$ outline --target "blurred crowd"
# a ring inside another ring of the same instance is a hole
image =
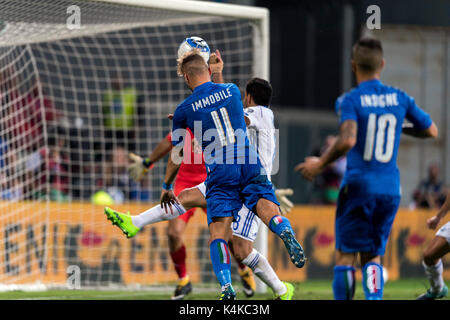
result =
[[[137,95],[133,88],[124,86],[122,79],[117,74],[111,77],[110,90],[104,91],[102,105],[102,135],[94,137],[91,150],[86,150],[85,137],[80,138],[78,132],[72,128],[79,125],[57,109],[51,99],[44,94],[44,89],[34,76],[26,82],[22,82],[15,68],[11,66],[0,71],[0,200],[35,200],[48,198],[52,201],[61,202],[83,200],[91,200],[99,204],[110,203],[121,203],[125,201],[149,201],[151,196],[147,179],[139,185],[129,179],[126,168],[128,164],[128,152],[134,150]]]
[[[447,191],[446,186],[441,178],[439,165],[436,163],[432,163],[429,167],[427,177],[419,183],[413,194],[413,201],[410,206],[413,209],[417,208],[436,209],[440,208],[444,204]]]

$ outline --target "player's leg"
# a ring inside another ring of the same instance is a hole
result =
[[[244,294],[248,297],[253,296],[256,289],[256,284],[253,275],[252,271],[249,266],[248,266],[242,262],[243,259],[238,255],[242,252],[239,249],[236,254],[234,244],[234,238],[233,236],[228,240],[228,244],[230,252],[234,258],[238,266],[238,272],[240,276],[243,287]]]
[[[365,196],[361,196],[352,188],[345,186],[340,190],[337,205],[335,223],[335,249],[336,247],[334,274],[332,286],[335,300],[349,300],[353,299],[355,290],[355,266],[358,252],[370,252],[374,247],[375,240],[369,235],[373,234],[373,227],[371,221],[370,215],[376,205],[376,201]]]
[[[358,214],[363,217],[358,227],[363,227],[366,233],[365,237],[359,236],[357,241],[364,244],[360,246],[360,255],[362,270],[362,282],[366,300],[382,300],[384,288],[383,269],[380,257],[384,255],[386,246],[395,216],[399,206],[400,200],[400,196],[384,195],[374,195],[368,197],[360,202],[353,212],[355,214],[353,218]]]
[[[291,261],[299,268],[303,267],[306,261],[303,249],[295,237],[295,234],[288,219],[280,214],[279,204],[276,198],[272,184],[268,179],[263,167],[257,158],[257,163],[253,164],[245,164],[240,166],[241,183],[243,186],[240,192],[240,196],[244,201],[245,206],[257,214],[260,219],[268,226],[270,230],[279,236],[283,241],[288,251]]]
[[[362,268],[362,284],[366,299],[367,300],[382,300],[383,296],[384,287],[383,268],[381,264],[381,258],[379,255],[368,252],[360,252],[360,261]]]
[[[179,201],[181,205],[171,205],[172,210],[167,213],[165,211],[159,204],[149,209],[138,215],[131,217],[133,224],[139,228],[141,228],[146,225],[155,223],[163,221],[172,220],[184,214],[189,210],[196,207],[201,207],[206,206],[206,202],[203,195],[197,187],[183,189],[176,193]]]
[[[256,238],[261,222],[261,220],[250,210],[247,207],[243,206],[232,224],[233,238],[231,247],[235,250],[236,259],[241,261],[251,269],[255,275],[259,278],[272,289],[277,299],[288,300],[292,298],[294,290],[294,288],[291,284],[281,282],[266,258],[253,248],[253,244]]]
[[[281,215],[276,199],[269,200],[265,198],[260,198],[257,202],[254,210],[262,221],[268,226],[270,230],[282,239],[287,249],[292,262],[299,268],[303,267],[306,261],[305,255],[302,247],[295,237],[295,234],[290,223],[289,219]],[[274,193],[272,197],[275,197]]]
[[[209,223],[210,239],[210,254],[214,272],[221,286],[222,293],[221,300],[233,300],[236,295],[232,286],[230,270],[230,253],[226,239],[228,239],[231,225],[233,218],[232,216],[220,216],[216,217],[211,217],[211,222]]]
[[[137,215],[132,216],[128,213],[122,213],[107,207],[106,207],[104,211],[108,219],[112,221],[113,225],[118,226],[129,239],[138,233],[140,229],[147,225],[174,219],[183,214],[187,211],[195,207],[206,207],[206,202],[203,193],[199,191],[198,187],[194,187],[192,188],[184,189],[178,196],[181,205],[176,204],[171,206],[172,211],[166,212],[159,204]]]
[[[268,286],[272,289],[276,299],[285,300],[291,300],[294,292],[294,287],[289,283],[285,283],[280,280],[270,264],[266,257],[253,248],[253,242],[234,235],[233,240],[233,246],[236,252],[237,259],[241,259],[243,263],[250,267],[254,274]]]
[[[195,208],[189,210],[184,214],[175,219],[169,221],[167,231],[169,247],[169,252],[177,274],[179,279],[177,286],[171,300],[181,300],[192,291],[192,286],[186,268],[186,248],[183,240],[183,236],[189,220],[194,213]]]
[[[347,253],[340,250],[336,250],[335,257],[335,263],[333,281],[332,285],[334,298],[336,300],[352,300],[354,296],[355,290],[355,270],[354,266],[356,261],[356,253],[347,252]]]
[[[421,295],[416,299],[420,300],[432,300],[442,298],[448,295],[448,289],[444,282],[442,274],[443,272],[442,257],[450,252],[450,222],[441,228],[425,250],[422,264],[425,270],[426,276],[430,284],[430,287],[427,292]]]

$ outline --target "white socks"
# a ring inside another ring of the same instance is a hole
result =
[[[171,205],[173,213],[173,215],[168,207],[168,213],[166,213],[164,209],[159,204],[147,210],[140,214],[135,216],[131,216],[132,223],[137,227],[140,228],[144,227],[146,225],[156,223],[162,221],[171,220],[176,218],[180,215],[184,214],[186,211],[181,204],[175,204]]]
[[[254,248],[251,253],[241,262],[250,267],[256,276],[260,279],[273,290],[276,295],[281,295],[286,293],[287,288],[280,280],[274,271],[266,258],[262,255]]]
[[[426,276],[429,281],[431,288],[431,289],[434,293],[438,293],[443,289],[444,285],[443,276],[442,277],[443,271],[443,266],[442,261],[440,258],[438,262],[435,266],[430,266],[426,265],[422,260],[422,264],[424,267]]]

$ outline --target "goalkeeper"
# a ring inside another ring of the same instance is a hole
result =
[[[250,210],[243,206],[232,226],[233,235],[230,248],[239,264],[243,264],[249,266],[259,278],[273,290],[276,298],[284,300],[292,299],[294,289],[291,284],[280,281],[266,258],[253,248],[253,241],[255,240],[260,223],[260,219]],[[248,81],[244,103],[246,123],[249,129],[250,142],[257,145],[261,160],[267,172],[271,172],[273,155],[275,148],[273,120],[273,112],[268,108],[272,94],[272,89],[269,83],[261,79],[255,78]],[[164,208],[158,205],[136,216],[130,216],[105,207],[105,213],[114,224],[118,225],[128,237],[132,237],[145,225],[167,220],[176,221],[178,217],[182,218],[193,208],[197,207],[206,208],[206,201],[205,197],[206,189],[205,184],[201,183],[191,188],[186,188],[178,194],[177,189],[178,180],[183,169],[181,168],[177,178],[175,190],[180,204],[173,204]],[[153,153],[148,159],[143,159],[135,155],[130,154],[134,163],[130,166],[130,174],[134,180],[140,179],[156,159],[160,159],[162,155],[155,158]],[[210,67],[216,82],[223,82],[221,74],[223,68],[223,64],[218,50],[216,54],[211,55]],[[289,213],[293,205],[286,197],[294,192],[290,189],[281,189],[276,191],[277,198],[281,205],[280,207],[283,214]],[[244,284],[244,293],[248,296],[253,294]],[[190,139],[186,139],[185,148],[189,146]],[[256,144],[258,138],[260,143]]]

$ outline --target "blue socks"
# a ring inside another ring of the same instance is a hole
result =
[[[224,239],[216,239],[210,243],[210,254],[213,268],[216,276],[222,288],[231,283],[230,262],[230,255],[227,243]]]
[[[334,266],[334,277],[332,285],[333,289],[334,297],[335,300],[352,300],[354,296],[355,290],[355,268],[350,266]]]
[[[279,236],[280,236],[281,232],[286,228],[288,228],[293,232],[291,225],[288,219],[280,215],[276,215],[270,220],[269,225],[270,230]]]
[[[377,263],[370,262],[364,265],[362,272],[363,272],[363,289],[365,294],[366,300],[382,300],[383,294],[384,281],[383,276],[383,269],[381,265]]]

